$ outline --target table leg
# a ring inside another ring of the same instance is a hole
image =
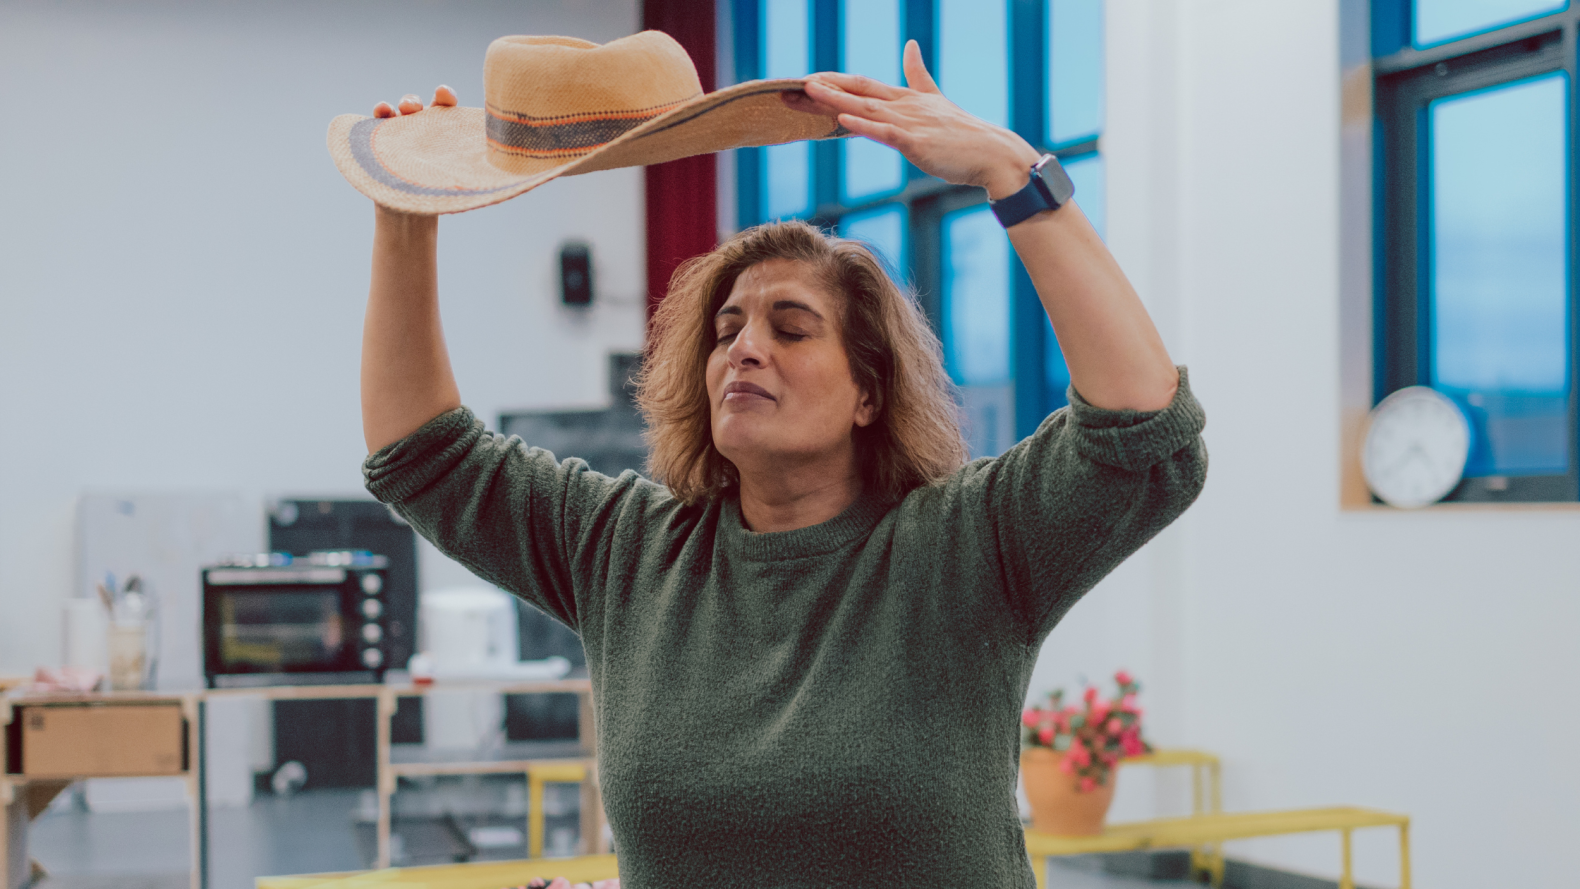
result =
[[[391,761],[391,722],[398,707],[398,701],[393,692],[382,689],[376,698],[376,783],[378,799],[378,817],[376,827],[377,857],[375,868],[384,869],[391,866],[392,851],[391,847],[392,797],[396,787],[396,777],[393,773]]]
[[[529,769],[528,774],[528,858],[541,858],[543,853],[545,821],[543,809],[544,801],[544,782]]]
[[[0,889],[18,889],[29,881],[29,868],[26,839],[29,827],[23,795],[15,793],[12,783],[0,775]]]
[[[206,701],[201,698],[187,698],[182,705],[188,711],[189,727],[189,754],[191,761],[188,765],[189,779],[192,783],[193,828],[193,869],[192,886],[196,889],[208,889],[208,859],[209,855],[208,814],[206,795]]]
[[[1399,826],[1400,848],[1401,889],[1411,889],[1411,874],[1409,840],[1409,823],[1405,822]]]
[[[1338,889],[1355,889],[1353,880],[1352,867],[1352,831],[1344,828],[1341,832],[1342,841],[1342,871]]]

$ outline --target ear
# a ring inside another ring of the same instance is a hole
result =
[[[860,396],[858,400],[854,417],[854,422],[857,427],[862,428],[866,427],[876,420],[879,412],[879,405],[868,389],[863,388],[860,392]]]

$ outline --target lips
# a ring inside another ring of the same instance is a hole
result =
[[[724,389],[723,394],[725,398],[735,394],[753,395],[762,397],[772,401],[777,400],[763,388],[752,383],[741,381],[729,383]]]

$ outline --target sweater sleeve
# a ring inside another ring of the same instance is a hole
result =
[[[975,462],[963,470],[977,495],[964,497],[965,518],[987,536],[1000,571],[1002,593],[1028,644],[1039,645],[1078,598],[1181,514],[1197,498],[1205,479],[1208,457],[1200,434],[1205,424],[1205,413],[1190,391],[1187,370],[1181,366],[1177,394],[1165,409],[1149,412],[1103,410],[1089,404],[1071,387],[1070,406],[1047,417],[1035,433],[995,459]]]
[[[463,407],[438,416],[413,433],[367,457],[362,467],[367,488],[376,498],[392,506],[423,537],[478,576],[521,597],[579,632],[590,603],[578,596],[589,557],[608,550],[597,537],[613,534],[622,505],[644,482],[632,471],[613,479],[590,470],[584,461],[570,458],[559,464],[548,450],[526,447],[519,438],[489,433],[471,411]]]

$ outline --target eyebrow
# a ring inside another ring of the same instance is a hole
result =
[[[819,320],[826,320],[823,316],[808,304],[795,300],[777,300],[772,305],[773,311],[798,310],[807,312]],[[731,305],[726,305],[716,312],[715,319],[728,315],[741,315],[745,313],[739,306]]]

